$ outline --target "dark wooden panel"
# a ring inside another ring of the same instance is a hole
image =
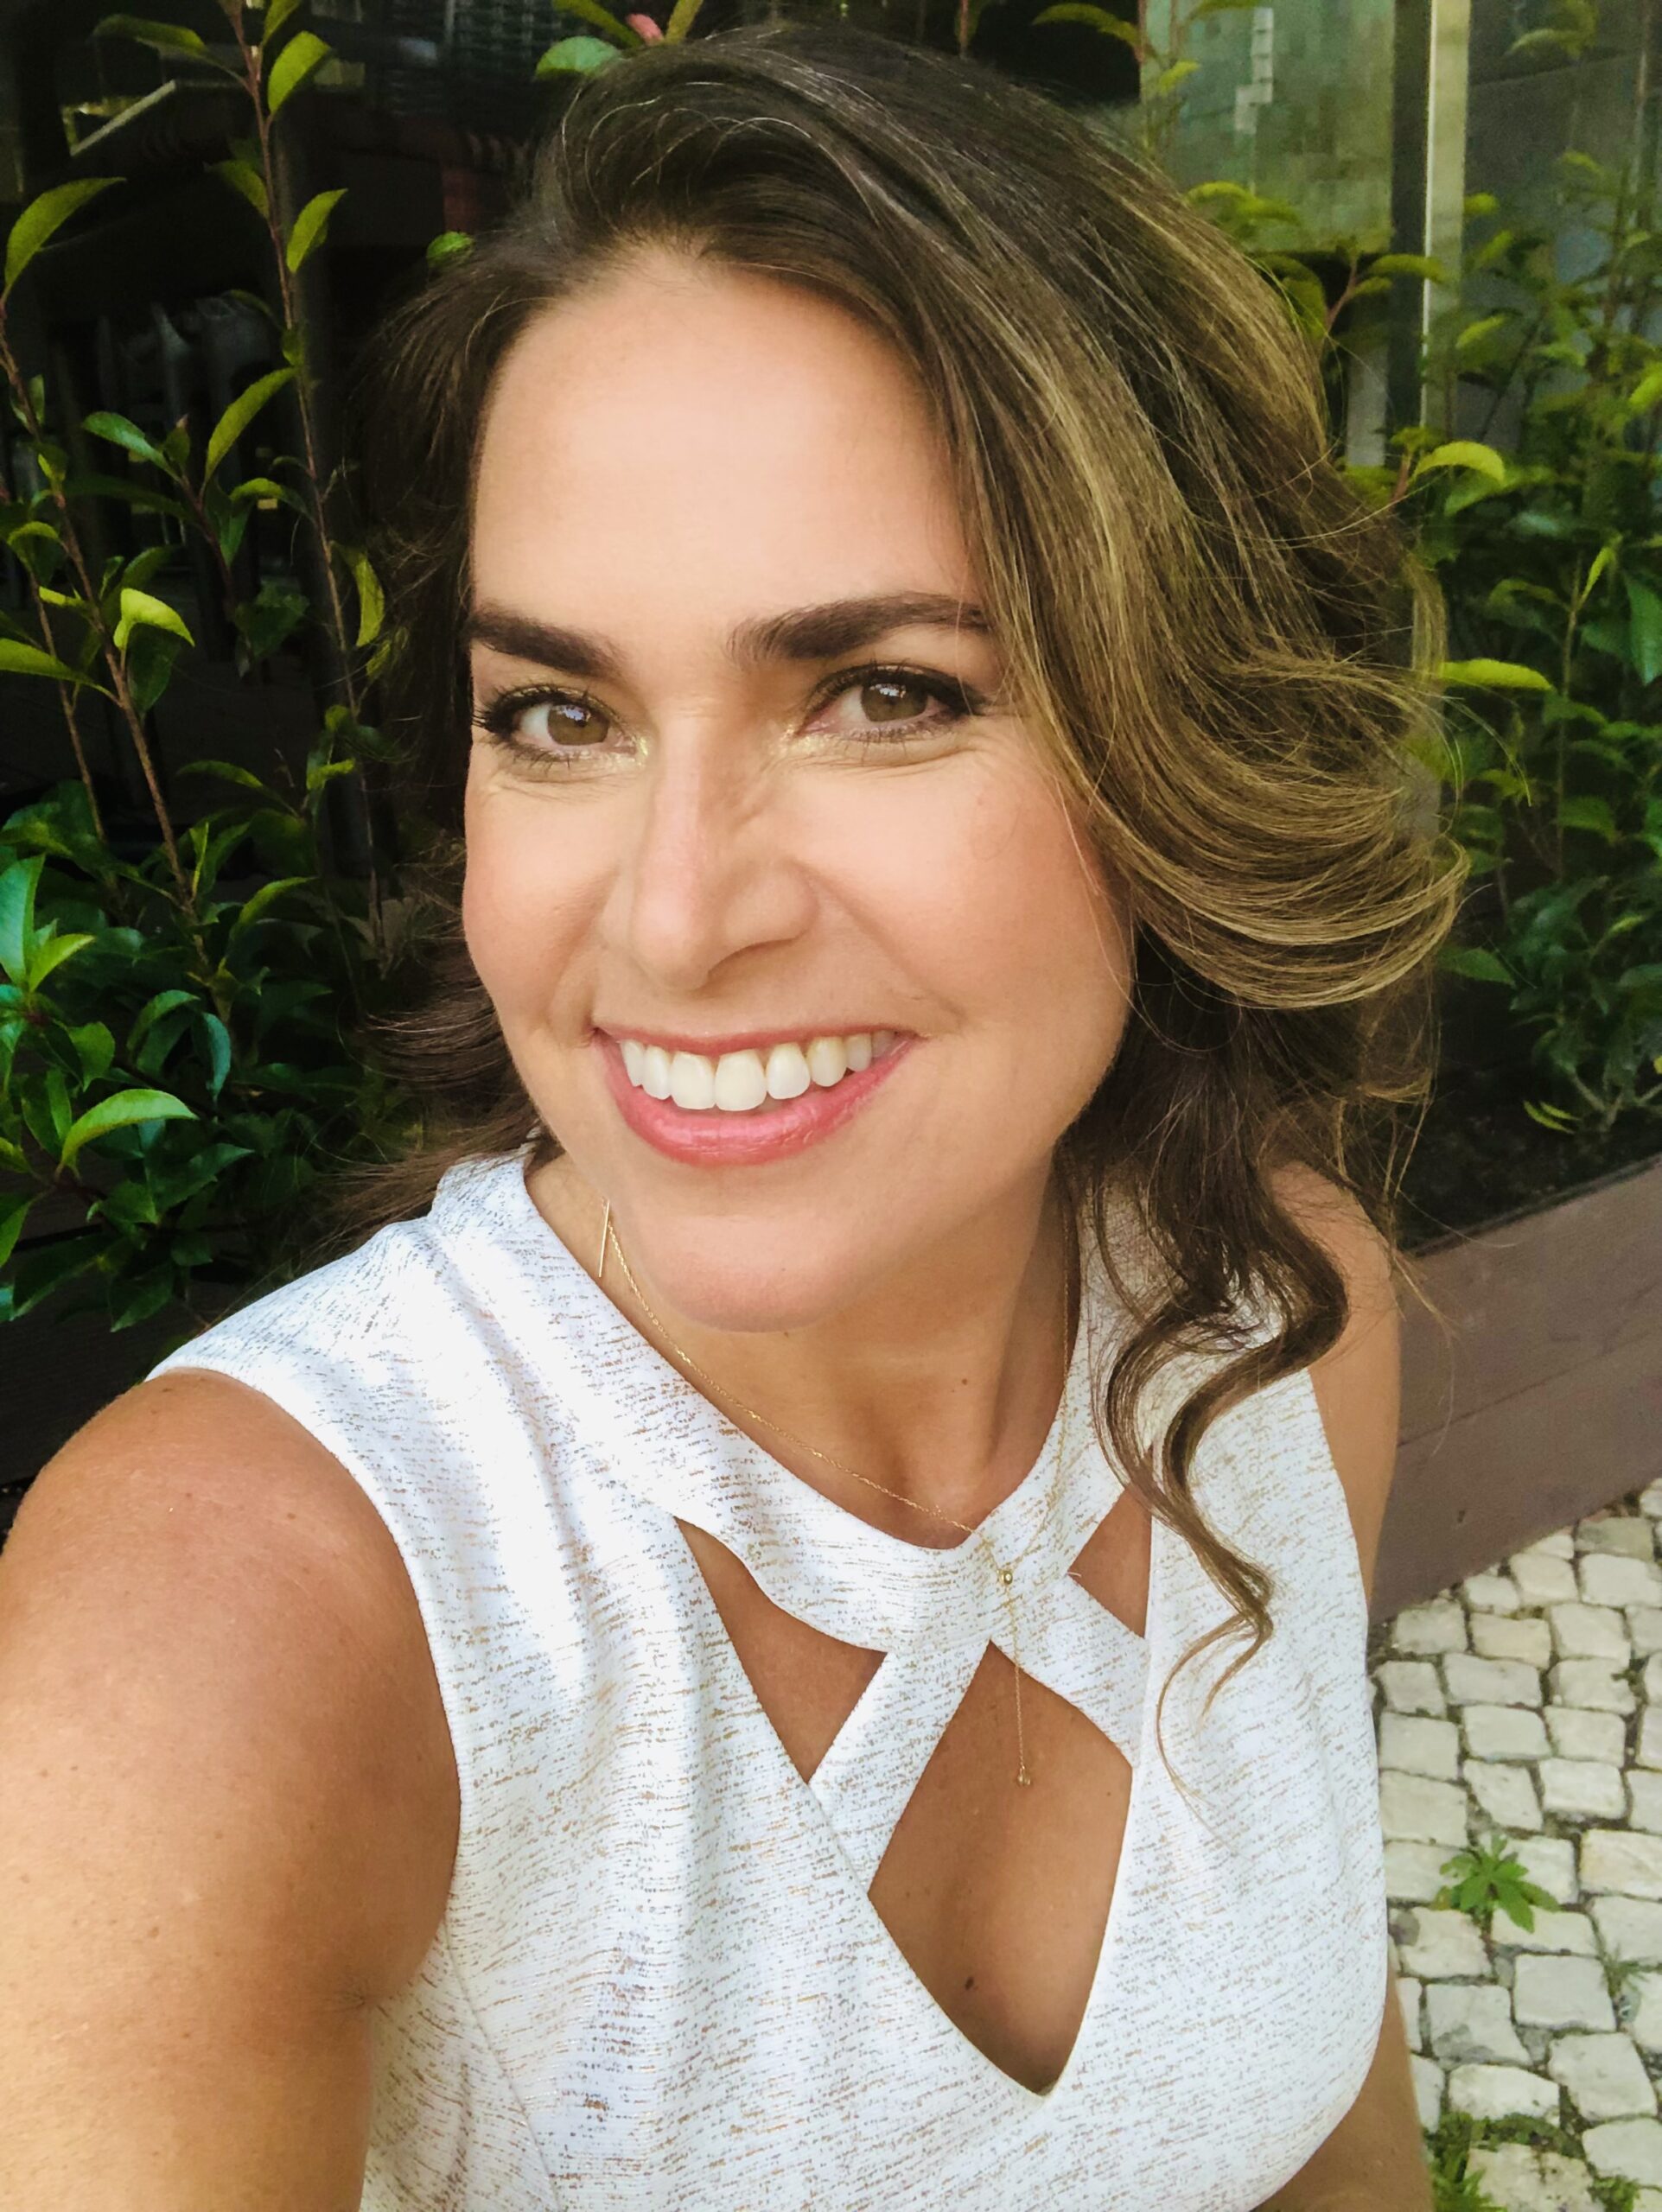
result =
[[[1403,1440],[1376,1572],[1372,1612],[1381,1619],[1662,1474],[1662,1163],[1655,1162],[1546,1210],[1421,1255],[1417,1271],[1441,1319],[1410,1305],[1405,1313]]]

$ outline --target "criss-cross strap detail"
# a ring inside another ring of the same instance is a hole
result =
[[[832,1640],[885,1656],[812,1776],[809,1786],[848,1858],[867,1882],[990,1644],[1082,1713],[1135,1764],[1142,1736],[1148,1645],[1074,1580],[1068,1570],[1121,1495],[1124,1484],[1098,1435],[1092,1400],[1111,1304],[1088,1241],[1081,1314],[1060,1402],[1030,1471],[975,1529],[950,1548],[914,1543],[874,1526],[785,1467],[734,1424],[644,1338],[556,1242],[517,1178],[494,1192],[513,1217],[494,1224],[493,1254],[499,1267],[511,1255],[544,1282],[551,1257],[560,1265],[579,1328],[532,1347],[543,1366],[570,1364],[558,1381],[564,1399],[586,1398],[595,1430],[618,1437],[607,1471],[678,1522],[697,1528],[733,1554],[774,1605]],[[626,1410],[596,1380],[627,1360],[631,1382]],[[536,1311],[532,1300],[514,1300],[509,1311]]]

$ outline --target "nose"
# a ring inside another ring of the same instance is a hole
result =
[[[691,995],[706,987],[724,966],[747,952],[790,942],[808,928],[813,905],[811,880],[793,849],[787,797],[767,762],[739,756],[706,727],[694,733],[665,731],[640,786],[640,801],[614,880],[610,931],[641,973],[668,994]]]

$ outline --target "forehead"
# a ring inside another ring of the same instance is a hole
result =
[[[655,582],[678,577],[683,589],[722,581],[755,606],[854,588],[968,588],[970,582],[946,448],[909,368],[876,332],[830,300],[768,276],[660,254],[634,264],[536,317],[509,351],[493,388],[481,435],[473,520],[474,580],[481,596],[523,595],[525,588],[651,590]]]

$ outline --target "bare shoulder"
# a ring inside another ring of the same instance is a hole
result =
[[[1348,1308],[1347,1322],[1337,1343],[1311,1366],[1311,1381],[1334,1462],[1347,1495],[1365,1586],[1372,1594],[1374,1565],[1397,1456],[1400,1389],[1400,1329],[1394,1257],[1390,1247],[1352,1196],[1310,1170],[1288,1168],[1277,1179],[1277,1195],[1302,1227],[1326,1249],[1345,1283]]]
[[[297,2203],[349,2202],[366,2064],[363,2015],[414,1974],[443,1915],[455,1846],[455,1778],[442,1706],[415,1598],[392,1537],[362,1491],[325,1449],[266,1398],[218,1376],[185,1371],[141,1386],[87,1426],[37,1478],[0,1560],[0,1879],[10,1901],[0,1943],[0,2056],[34,2126],[0,2153],[60,2173],[76,2173],[75,2113],[119,2114],[102,2148],[112,2193],[128,2202],[193,2206],[236,2185],[282,2137]],[[292,2125],[296,2109],[314,2114],[309,2142]]]

